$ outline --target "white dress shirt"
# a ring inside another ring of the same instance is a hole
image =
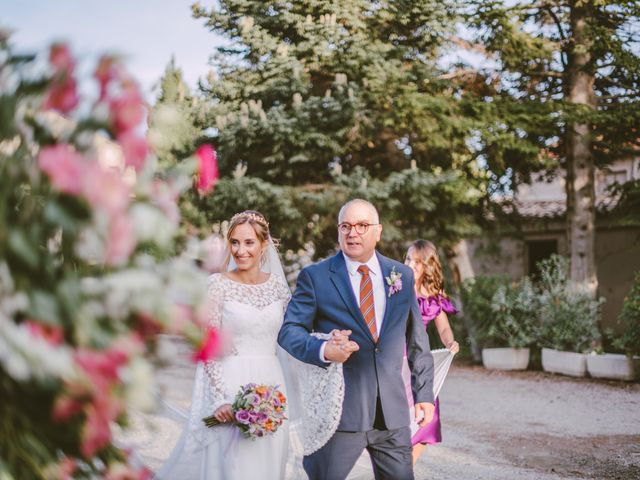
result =
[[[353,260],[348,257],[343,253],[350,279],[350,281],[357,305],[360,305],[360,288],[362,276],[357,270],[360,265],[365,265],[369,268],[369,272],[372,283],[376,326],[377,332],[379,336],[385,311],[386,303],[386,294],[384,286],[384,280],[381,268],[376,253],[364,264]]]
[[[378,336],[379,336],[381,329],[386,306],[386,293],[384,285],[384,280],[381,268],[376,254],[374,253],[370,259],[365,263],[358,262],[351,259],[343,252],[343,254],[348,272],[353,294],[358,306],[360,302],[360,287],[362,278],[362,274],[357,271],[360,265],[366,265],[369,269],[369,274],[371,279],[374,299],[374,306],[376,327]],[[320,347],[320,359],[326,363],[324,353],[326,342]]]

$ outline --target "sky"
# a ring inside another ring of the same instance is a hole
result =
[[[15,51],[24,53],[42,50],[55,41],[68,41],[79,63],[79,70],[83,78],[88,78],[100,55],[107,52],[122,54],[128,69],[139,82],[148,101],[152,101],[155,96],[152,91],[173,54],[178,66],[183,70],[187,83],[192,87],[196,86],[198,78],[206,76],[209,70],[208,59],[222,39],[206,29],[203,20],[192,19],[190,6],[193,0],[1,0],[0,27],[8,28],[13,31],[12,44]],[[199,3],[207,7],[214,0],[204,0]]]

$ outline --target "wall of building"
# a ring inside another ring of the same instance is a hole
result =
[[[596,258],[599,283],[599,293],[606,299],[602,313],[602,326],[606,329],[618,330],[617,321],[626,294],[630,289],[636,272],[640,271],[640,228],[627,228],[623,227],[609,228],[602,227],[597,229],[596,238]],[[522,239],[505,237],[495,240],[479,237],[467,239],[456,246],[454,262],[457,266],[461,279],[481,275],[506,275],[515,280],[519,279],[528,274],[527,240],[557,239],[560,254],[566,254],[566,245],[563,232],[558,225],[549,225],[548,231],[528,231]]]

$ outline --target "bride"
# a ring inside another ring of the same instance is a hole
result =
[[[226,239],[229,256],[226,272],[212,275],[209,280],[209,325],[220,330],[227,347],[224,357],[197,364],[191,406],[184,430],[169,458],[155,476],[155,480],[241,480],[252,478],[275,480],[307,478],[302,467],[302,456],[311,454],[323,446],[336,430],[341,414],[344,391],[342,364],[332,363],[325,369],[296,361],[277,345],[277,336],[291,295],[276,249],[270,236],[268,223],[261,213],[249,210],[235,215],[230,221]],[[288,399],[287,419],[275,434],[254,440],[242,437],[238,428],[229,423],[233,420],[231,405],[238,390],[248,383],[278,385]],[[347,333],[336,330],[328,333],[315,332],[311,334],[340,345],[348,340]],[[439,390],[451,360],[447,358],[441,361],[436,357],[436,376],[434,387]],[[350,474],[351,479],[371,471],[371,467],[363,457]],[[225,424],[210,428],[205,427],[202,418],[212,415]]]
[[[231,425],[234,418],[231,405],[238,390],[248,383],[278,385],[290,401],[281,360],[286,354],[278,352],[277,337],[286,307],[291,295],[264,216],[257,211],[244,211],[231,218],[226,238],[229,255],[227,272],[212,275],[209,280],[209,322],[211,327],[219,329],[227,344],[224,357],[198,364],[189,418],[181,438],[171,455],[155,478],[165,480],[175,479],[188,480],[244,480],[250,478],[280,480],[285,478],[289,446],[289,422],[285,421],[275,434],[254,440],[242,437],[238,428]],[[225,424],[208,429],[203,425],[202,418],[212,415]]]

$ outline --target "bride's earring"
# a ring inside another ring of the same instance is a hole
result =
[[[264,249],[261,253],[261,257],[260,261],[262,267],[266,262],[265,250]]]

